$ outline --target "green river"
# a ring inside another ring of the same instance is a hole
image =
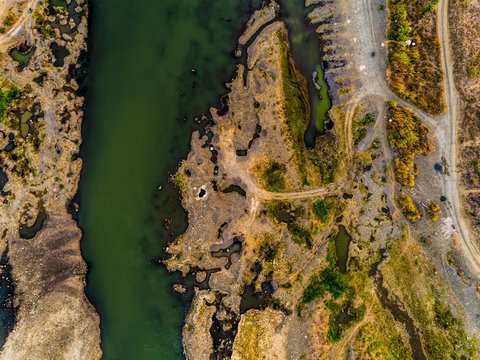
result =
[[[102,344],[105,360],[123,360],[182,359],[181,329],[187,303],[172,291],[172,278],[158,262],[163,255],[166,235],[160,210],[165,214],[165,202],[173,192],[170,186],[166,186],[169,174],[186,154],[195,116],[204,112],[226,92],[223,84],[233,76],[237,60],[232,57],[238,35],[258,0],[139,0],[134,2],[123,0],[92,0],[91,34],[89,47],[91,63],[83,148],[84,166],[80,188],[81,205],[79,223],[83,231],[82,250],[89,267],[87,294],[101,316]],[[185,216],[175,203],[171,211],[176,228],[181,230],[185,225]],[[288,0],[302,12],[302,1]],[[310,82],[311,75],[305,74]],[[163,184],[163,190],[156,189]]]

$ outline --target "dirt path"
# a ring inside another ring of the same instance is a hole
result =
[[[464,221],[460,207],[460,203],[458,178],[456,169],[457,149],[457,131],[458,97],[455,87],[453,77],[453,66],[450,49],[448,22],[448,0],[440,0],[438,7],[438,31],[440,42],[442,45],[442,61],[445,73],[445,84],[446,98],[448,106],[446,117],[447,123],[445,141],[443,145],[443,152],[452,170],[449,177],[443,176],[443,185],[446,195],[450,200],[452,207],[447,210],[452,218],[457,232],[461,240],[461,244],[466,254],[470,254],[470,260],[477,273],[480,273],[480,253],[478,248],[469,235],[469,231]]]
[[[438,148],[446,159],[452,170],[456,168],[457,141],[456,134],[458,107],[458,99],[453,78],[453,66],[450,54],[448,20],[448,0],[440,0],[438,7],[438,29],[439,39],[442,46],[442,63],[444,67],[446,100],[448,105],[447,113],[437,116],[427,114],[394,94],[388,85],[385,77],[387,62],[382,50],[381,44],[385,37],[384,25],[378,20],[378,14],[375,10],[376,4],[363,0],[355,0],[350,4],[355,10],[359,28],[354,28],[354,33],[358,35],[358,42],[361,46],[362,52],[359,65],[366,66],[367,71],[360,71],[363,86],[359,91],[357,98],[369,95],[375,95],[386,100],[390,99],[395,101],[400,105],[414,110],[430,128],[438,140]],[[458,177],[456,171],[450,171],[452,175],[443,177],[443,191],[453,206],[447,209],[448,216],[452,218],[457,232],[461,240],[461,245],[476,272],[480,274],[480,252],[477,246],[471,239],[460,208],[460,200],[458,188]],[[366,54],[372,50],[378,51],[379,56],[370,59]],[[365,31],[361,31],[365,23],[374,24]]]
[[[39,0],[30,0],[23,10],[22,14],[17,21],[9,31],[4,34],[0,34],[0,50],[4,50],[10,45],[12,41],[17,41],[21,39],[26,39],[27,35],[31,35],[31,31],[33,27],[33,14]]]

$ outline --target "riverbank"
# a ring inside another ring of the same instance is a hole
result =
[[[92,60],[84,135],[86,144],[83,149],[84,167],[80,188],[79,223],[84,232],[82,249],[89,266],[87,293],[100,314],[104,359],[182,359],[181,330],[188,301],[188,293],[182,296],[172,290],[172,280],[178,276],[168,274],[159,261],[164,257],[163,247],[174,235],[185,230],[185,213],[176,199],[176,190],[168,184],[169,173],[174,172],[179,159],[186,155],[192,128],[201,126],[193,120],[217,102],[225,88],[224,84],[234,69],[234,49],[239,32],[252,10],[250,2],[231,0],[206,6],[188,1],[140,1],[133,9],[129,1],[94,0],[92,12],[90,56]]]
[[[248,43],[246,64],[237,66],[237,73],[228,85],[230,91],[222,97],[222,107],[211,109],[212,120],[204,136],[195,131],[191,139],[191,151],[179,168],[174,180],[182,193],[184,206],[188,214],[188,229],[167,248],[172,257],[164,262],[170,271],[179,271],[185,276],[193,276],[208,284],[197,289],[183,329],[183,343],[187,359],[260,358],[270,359],[323,358],[341,359],[360,357],[386,358],[400,354],[405,358],[440,358],[444,355],[475,357],[478,345],[472,336],[471,310],[463,304],[463,292],[453,294],[448,272],[438,259],[439,248],[450,241],[450,233],[435,234],[435,245],[429,239],[436,220],[442,232],[449,219],[433,220],[421,207],[422,219],[410,224],[397,208],[396,198],[404,193],[412,194],[418,204],[431,203],[442,182],[433,175],[436,154],[420,159],[416,190],[399,187],[389,169],[394,155],[386,131],[386,98],[393,95],[385,85],[386,53],[381,51],[386,13],[369,2],[338,1],[334,3],[321,2],[308,15],[323,38],[326,76],[336,93],[329,114],[335,125],[327,136],[321,136],[314,149],[308,149],[303,140],[311,109],[305,78],[298,70],[285,23],[265,11],[264,26],[259,18],[248,22],[259,29]],[[354,137],[360,123],[366,135],[358,141]],[[362,31],[367,23],[372,23],[372,33]],[[175,289],[185,291],[179,283]]]
[[[87,359],[100,359],[101,351],[99,345],[100,335],[98,314],[84,295],[85,276],[87,268],[80,251],[80,230],[68,211],[70,202],[77,191],[82,161],[78,156],[81,140],[81,125],[84,108],[84,99],[81,92],[83,63],[86,51],[87,21],[87,3],[83,1],[71,1],[56,8],[50,3],[35,3],[24,4],[23,12],[12,25],[12,31],[4,31],[0,38],[0,45],[6,49],[1,58],[3,68],[2,97],[8,92],[8,102],[1,110],[1,156],[2,168],[8,179],[3,188],[1,205],[2,251],[6,249],[6,269],[10,270],[13,289],[13,298],[6,298],[2,306],[12,311],[9,317],[13,325],[0,353],[0,359],[61,358],[80,354]]]

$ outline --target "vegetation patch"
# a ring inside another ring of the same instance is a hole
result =
[[[435,280],[437,276],[428,259],[421,251],[417,244],[406,239],[400,239],[392,246],[388,263],[386,264],[385,277],[387,283],[401,299],[405,307],[415,320],[427,359],[459,359],[463,358],[474,359],[477,353],[475,341],[468,338],[461,320],[455,317],[453,312],[441,295],[444,289],[436,287],[441,285]]]
[[[35,21],[35,27],[44,39],[49,38],[56,38],[56,34],[55,32],[50,25],[48,21],[48,17],[45,12],[45,8],[39,7],[35,10],[35,11],[33,15],[34,23]]]
[[[298,206],[292,209],[290,203],[279,200],[273,200],[266,203],[267,215],[271,218],[279,222],[287,223],[287,228],[293,242],[299,245],[304,246],[309,249],[312,247],[313,239],[309,230],[302,225],[300,221],[305,215],[305,210],[303,206]]]
[[[362,141],[366,136],[367,135],[367,131],[366,127],[373,126],[375,123],[375,118],[371,113],[367,113],[363,119],[361,120],[354,120],[352,125],[353,129],[353,136],[354,144],[356,145]]]
[[[394,294],[397,300],[412,318],[417,329],[427,359],[476,359],[478,344],[475,337],[470,339],[466,336],[465,327],[455,314],[454,309],[447,305],[448,301],[444,296],[448,297],[447,285],[438,276],[427,255],[418,243],[405,235],[394,241],[386,250],[390,255],[382,257],[380,253],[368,248],[372,256],[362,259],[354,257],[350,260],[349,273],[352,278],[351,283],[368,308],[368,321],[362,325],[357,334],[349,344],[358,359],[412,359],[412,353],[408,341],[408,334],[401,323],[396,322],[391,312],[381,305],[378,292],[371,291],[375,286],[375,279],[372,275],[380,271],[383,277],[383,286],[387,287],[390,294]],[[381,259],[388,259],[380,268]]]
[[[398,152],[399,157],[394,160],[395,177],[399,183],[405,186],[414,186],[414,176],[416,173],[416,165],[413,161],[414,157],[420,153],[426,156],[434,150],[433,146],[429,143],[427,135],[429,131],[428,127],[424,126],[420,118],[410,109],[399,106],[395,101],[388,101],[388,117],[387,130],[390,146]]]
[[[278,30],[277,35],[280,41],[280,63],[282,71],[283,91],[284,95],[283,110],[293,147],[297,163],[297,170],[301,178],[306,179],[305,156],[305,152],[304,135],[308,125],[310,117],[310,109],[306,79],[296,71],[288,45],[288,40],[287,35],[283,30]]]
[[[0,89],[0,121],[4,122],[9,107],[13,105],[20,95],[20,91],[16,86],[12,86],[6,89]]]
[[[415,1],[399,0],[389,0],[388,4],[390,11],[388,39],[388,58],[389,66],[387,74],[391,87],[400,97],[414,104],[428,113],[435,114],[443,113],[446,109],[443,81],[443,72],[441,64],[440,47],[437,32],[437,24],[435,5],[437,1],[419,0]]]
[[[430,218],[431,219],[435,221],[436,221],[441,213],[441,211],[440,207],[437,203],[432,201],[429,205],[427,210]]]
[[[397,201],[402,211],[408,220],[412,222],[415,222],[421,218],[419,211],[408,194],[403,194],[397,198]]]
[[[341,274],[337,266],[337,258],[335,250],[335,243],[332,238],[328,243],[327,256],[327,267],[323,269],[320,273],[311,275],[309,282],[296,306],[297,315],[301,316],[306,304],[323,297],[329,294],[329,300],[325,299],[324,303],[329,312],[328,330],[326,336],[330,342],[336,342],[340,340],[346,330],[356,323],[360,322],[365,315],[366,307],[364,303],[355,308],[354,303],[357,296],[354,287],[349,284],[351,277],[347,274]]]
[[[266,234],[264,234],[262,243],[260,244],[258,252],[259,252],[259,255],[264,261],[268,262],[272,262],[276,259],[279,254],[280,250],[280,246],[279,242],[275,240],[274,235],[270,233]]]
[[[287,137],[291,142],[294,154],[296,169],[301,182],[304,185],[326,184],[334,181],[334,175],[338,166],[337,152],[338,146],[337,138],[334,133],[330,132],[316,138],[315,148],[311,149],[307,149],[304,141],[304,136],[310,120],[310,106],[306,78],[296,70],[289,48],[287,33],[281,29],[277,33],[280,44],[280,64],[282,73],[283,96],[282,109],[285,117]],[[336,127],[339,126],[339,121],[335,121]]]
[[[314,202],[312,206],[312,210],[315,217],[323,223],[325,223],[330,220],[332,216],[333,216],[338,205],[338,198],[335,196],[328,196],[323,199],[319,199]]]
[[[286,185],[285,180],[286,166],[273,160],[271,160],[268,165],[263,172],[262,177],[263,184],[266,189],[270,191],[276,192],[280,192],[286,189]]]

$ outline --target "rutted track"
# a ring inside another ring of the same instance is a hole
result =
[[[458,96],[455,87],[453,77],[453,66],[450,49],[448,22],[448,0],[441,0],[438,6],[438,33],[440,41],[442,45],[442,62],[444,67],[445,75],[444,79],[445,83],[446,98],[448,106],[447,114],[446,118],[447,122],[445,142],[443,149],[444,156],[448,159],[452,170],[449,178],[443,177],[443,186],[446,194],[451,200],[452,208],[448,210],[449,214],[453,220],[458,234],[461,240],[461,244],[465,251],[465,253],[469,255],[471,263],[477,273],[480,273],[480,251],[469,235],[469,231],[463,219],[460,204],[460,199],[458,189],[458,178],[456,170],[457,148],[457,134]]]

